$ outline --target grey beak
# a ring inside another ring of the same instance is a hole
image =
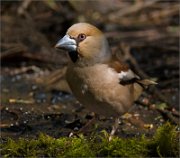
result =
[[[56,49],[62,49],[66,50],[70,52],[72,51],[76,51],[77,47],[77,43],[76,43],[75,39],[70,38],[70,36],[69,35],[65,35],[62,39],[59,40],[55,46]]]

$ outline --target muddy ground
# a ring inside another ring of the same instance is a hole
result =
[[[94,114],[88,110],[76,100],[67,87],[64,80],[64,71],[69,59],[65,52],[57,52],[53,47],[61,36],[62,37],[68,27],[77,22],[82,21],[87,21],[97,26],[104,32],[110,43],[113,52],[120,54],[121,58],[140,74],[140,76],[155,79],[159,84],[155,87],[151,87],[144,92],[141,98],[141,103],[136,103],[128,113],[121,117],[120,125],[116,135],[123,137],[136,136],[144,134],[148,136],[152,135],[158,126],[169,120],[173,124],[179,125],[179,42],[179,26],[178,2],[155,2],[151,4],[141,1],[137,1],[136,3],[116,1],[112,4],[108,4],[103,1],[90,1],[86,2],[76,1],[63,2],[47,1],[42,1],[10,2],[2,1],[1,10],[1,74],[0,78],[1,84],[1,138],[5,139],[9,137],[15,139],[21,137],[34,138],[41,132],[45,133],[54,137],[68,136],[79,131],[85,135],[89,135],[104,130],[110,131],[114,119],[101,116],[93,120]],[[94,120],[90,126],[85,126],[88,122]]]

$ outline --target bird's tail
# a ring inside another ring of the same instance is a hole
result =
[[[156,82],[148,79],[145,79],[141,80],[137,80],[136,82],[144,86],[155,85],[159,83]]]
[[[136,80],[136,83],[134,83],[134,100],[137,100],[141,94],[143,90],[144,88],[145,90],[148,86],[153,85],[159,84],[156,82],[148,79],[145,79],[141,80]]]

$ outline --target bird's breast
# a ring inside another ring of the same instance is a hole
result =
[[[84,105],[92,111],[103,115],[110,116],[116,115],[120,113],[124,113],[127,109],[125,108],[129,107],[132,102],[130,98],[126,99],[128,97],[130,97],[130,93],[129,88],[125,86],[121,86],[119,83],[118,73],[115,72],[110,68],[103,64],[99,65],[97,65],[86,67],[76,67],[72,65],[69,66],[67,70],[67,80],[72,91],[76,98]]]

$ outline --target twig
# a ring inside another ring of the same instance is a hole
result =
[[[2,60],[6,58],[13,57],[14,56],[21,55],[26,52],[26,50],[25,46],[22,45],[22,44],[18,44],[12,48],[8,49],[0,54],[0,59]]]
[[[163,117],[167,119],[173,123],[177,125],[179,124],[179,120],[174,117],[173,116],[168,110],[164,110],[156,108],[157,111],[160,112]]]
[[[18,8],[17,10],[18,14],[22,15],[25,14],[25,11],[28,7],[32,1],[33,0],[26,0],[22,1],[22,3]]]
[[[180,113],[174,109],[172,109],[172,115],[176,117],[180,117]]]
[[[25,73],[31,70],[35,72],[39,72],[40,70],[40,68],[34,65],[30,66],[28,66],[24,67],[24,66],[20,68],[18,68],[10,72],[10,75],[16,75]]]
[[[50,76],[48,78],[44,80],[46,84],[47,82],[48,86],[50,84],[52,84],[56,82],[62,78],[65,74],[66,70],[66,66],[65,68],[56,70],[54,72],[53,71],[51,75],[50,73]]]
[[[179,120],[172,116],[175,114],[176,114],[176,117],[180,118],[179,117],[179,113],[176,111],[172,112],[174,111],[171,112],[165,109],[161,109],[151,105],[150,103],[143,102],[142,100],[138,100],[137,102],[136,100],[136,103],[149,108],[152,110],[156,110],[157,111],[167,120],[167,119],[173,123],[174,124],[178,125],[179,124]]]
[[[164,81],[161,83],[161,87],[166,87],[174,83],[176,83],[176,84],[178,88],[179,82],[179,78],[174,78],[176,79],[171,79]]]
[[[150,1],[146,1],[142,3],[136,3],[135,5],[129,6],[126,7],[122,9],[115,13],[114,12],[109,15],[109,19],[116,19],[118,14],[118,17],[126,16],[130,14],[132,14],[146,8],[151,6],[155,4],[155,3],[159,1],[160,0],[152,0]]]
[[[172,17],[174,15],[178,15],[179,13],[179,9],[180,5],[176,3],[171,5],[165,9],[162,6],[160,9],[156,9],[154,12],[153,8],[148,15],[145,11],[145,14],[133,15],[137,12],[143,9],[143,10],[147,8],[143,8],[143,4],[138,4],[121,9],[117,12],[110,13],[106,20],[112,23],[121,24],[121,25],[130,26],[144,25],[145,26],[154,24],[159,25],[169,22],[171,16]],[[136,9],[136,6],[140,6],[140,10]],[[150,3],[154,3],[154,1],[147,1]],[[147,7],[154,6],[156,6],[152,4]],[[131,16],[125,16],[128,15],[131,14]],[[131,9],[132,7],[132,11]],[[134,8],[135,10],[133,10]]]

